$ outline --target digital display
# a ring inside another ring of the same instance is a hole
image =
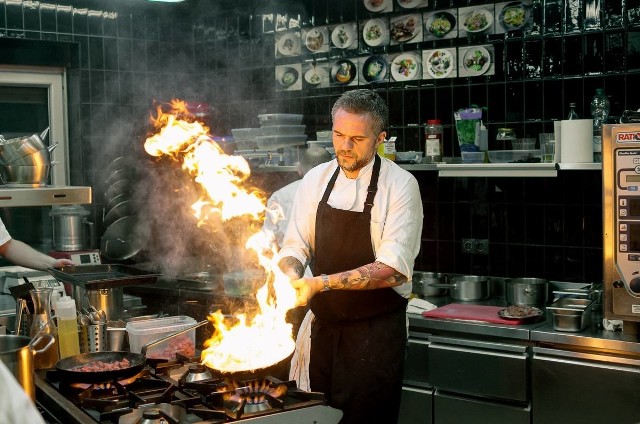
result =
[[[89,264],[91,263],[91,259],[90,254],[84,254],[80,255],[80,263],[83,264]]]
[[[628,182],[640,182],[640,175],[636,174],[634,175],[626,175],[625,177],[625,181]]]
[[[640,216],[640,198],[636,198],[634,197],[628,199],[629,217],[636,217]]]
[[[640,224],[629,224],[629,247],[630,251],[635,252],[640,251]]]

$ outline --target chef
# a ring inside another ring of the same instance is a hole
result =
[[[0,255],[15,264],[28,268],[40,270],[45,270],[58,267],[74,265],[73,261],[66,259],[56,259],[40,252],[32,248],[28,245],[18,240],[12,238],[1,219],[0,220]]]
[[[333,137],[336,159],[316,167],[304,176],[295,198],[291,219],[284,239],[279,266],[292,280],[299,304],[308,304],[315,318],[311,326],[309,376],[311,390],[325,393],[328,404],[343,411],[342,424],[367,422],[396,423],[398,418],[407,333],[406,305],[411,289],[410,279],[419,249],[423,218],[422,204],[418,184],[414,177],[391,161],[376,155],[377,146],[385,140],[388,123],[388,109],[381,97],[372,90],[360,89],[345,92],[332,107]],[[311,265],[314,277],[303,277],[306,265]]]

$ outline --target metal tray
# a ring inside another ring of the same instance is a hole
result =
[[[99,265],[92,265],[70,266],[59,268],[49,268],[49,272],[58,280],[83,288],[91,290],[104,289],[134,285],[155,283],[160,274],[128,266],[115,264],[103,264]]]

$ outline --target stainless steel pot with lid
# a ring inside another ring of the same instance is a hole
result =
[[[86,219],[91,213],[81,205],[57,205],[52,207],[50,214],[53,225],[53,245],[54,249],[62,251],[73,251],[89,249],[93,247],[95,239],[95,229],[94,224]]]

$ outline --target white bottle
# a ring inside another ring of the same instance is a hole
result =
[[[78,329],[76,306],[74,299],[68,296],[64,296],[59,298],[55,306],[58,330],[58,341],[60,357],[61,359],[66,357],[80,354],[79,344]]]

